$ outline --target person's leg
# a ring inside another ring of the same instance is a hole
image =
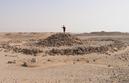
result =
[[[63,26],[63,31],[65,34],[65,28]]]

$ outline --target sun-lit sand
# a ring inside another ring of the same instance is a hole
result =
[[[99,35],[98,33],[86,34],[54,33],[0,33],[0,83],[128,83],[129,81],[129,45],[129,35],[127,34],[119,34],[121,33],[114,34],[115,32],[114,33],[110,33],[110,35],[106,33],[101,33],[101,35],[99,31]]]

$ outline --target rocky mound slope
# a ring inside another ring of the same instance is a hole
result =
[[[115,40],[112,40],[114,43],[108,45],[100,46],[88,46],[88,47],[84,45],[70,47],[62,48],[53,48],[53,49],[48,51],[49,54],[52,55],[56,54],[59,55],[57,54],[62,55],[78,55],[83,54],[98,53],[102,53],[103,54],[109,52],[115,52],[124,48],[126,48],[126,47],[125,43]]]
[[[82,40],[70,34],[66,33],[58,33],[53,35],[52,35],[47,38],[44,40],[38,40],[36,43],[36,45],[41,46],[47,46],[52,47],[65,46],[70,46],[80,44],[78,45],[83,44]]]

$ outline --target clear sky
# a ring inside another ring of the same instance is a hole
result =
[[[118,31],[129,32],[129,0],[0,0],[0,31],[4,31],[8,32],[13,31],[29,31],[36,32],[34,31],[45,32],[56,32],[61,31],[61,26],[62,24],[66,25],[69,32],[83,32],[102,31]]]

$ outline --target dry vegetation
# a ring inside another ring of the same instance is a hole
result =
[[[92,33],[79,34],[61,33],[0,33],[0,74],[1,74],[0,78],[0,82],[3,83],[129,83],[129,49],[129,36],[127,33],[123,33],[117,32],[118,33],[110,32],[111,33],[105,32],[94,32]]]

